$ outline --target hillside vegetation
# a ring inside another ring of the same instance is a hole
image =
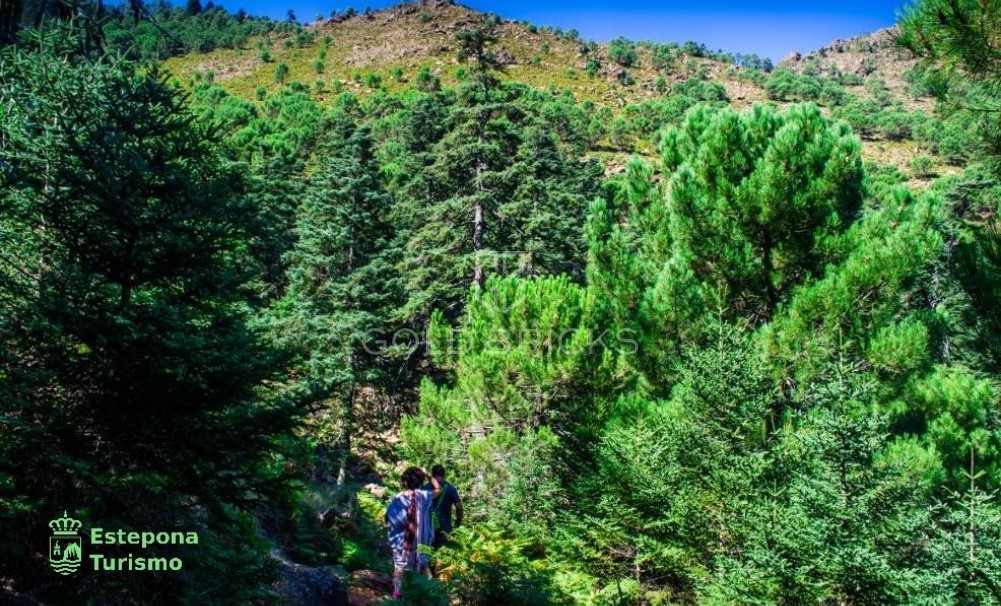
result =
[[[586,42],[573,32],[511,22],[442,1],[409,3],[381,11],[341,11],[309,25],[251,17],[192,0],[184,6],[23,1],[2,7],[0,60],[0,602],[33,605],[369,604],[389,601],[394,567],[383,517],[411,465],[444,464],[464,500],[464,523],[434,555],[436,579],[407,574],[401,603],[437,605],[1001,605],[1001,383],[1001,231],[997,217],[1001,172],[996,6],[921,0],[895,29],[845,41],[780,63],[684,43]],[[198,532],[198,546],[151,547],[147,555],[183,557],[179,572],[54,576],[46,561],[51,520],[66,511],[90,528]]]
[[[934,118],[934,102],[913,71],[917,61],[911,52],[896,45],[892,29],[839,42],[803,56],[794,55],[779,64],[779,74],[771,74],[771,62],[757,57],[711,50],[695,42],[663,44],[622,40],[601,44],[581,39],[574,31],[500,19],[495,29],[496,41],[489,45],[504,68],[499,80],[522,83],[608,110],[601,118],[609,134],[591,151],[611,152],[600,156],[610,167],[621,168],[631,153],[650,154],[653,133],[647,124],[637,124],[663,96],[693,80],[716,83],[723,87],[713,95],[740,109],[756,103],[773,103],[782,106],[799,101],[819,102],[826,112],[850,121],[862,135],[865,158],[913,173],[914,184],[927,183],[927,175],[956,172],[952,167],[961,161],[954,146],[940,152],[940,121]],[[207,78],[249,101],[295,81],[305,85],[321,104],[347,90],[365,98],[378,91],[396,93],[416,86],[422,70],[446,86],[455,86],[467,69],[457,60],[455,34],[482,21],[483,15],[451,2],[430,1],[405,4],[381,11],[341,14],[331,19],[320,19],[297,30],[252,38],[239,48],[184,55],[167,60],[164,65],[188,83]],[[910,171],[917,156],[933,160],[930,170]],[[279,83],[276,74],[281,65],[287,66]],[[802,77],[785,77],[787,70]]]

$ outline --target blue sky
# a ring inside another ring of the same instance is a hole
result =
[[[708,46],[736,52],[752,52],[778,60],[793,50],[808,51],[825,45],[838,38],[848,37],[892,25],[907,0],[799,0],[716,1],[710,0],[631,0],[627,1],[559,0],[544,2],[529,0],[466,0],[461,3],[479,10],[493,12],[507,19],[527,19],[536,24],[578,29],[585,38],[606,41],[619,35],[638,40],[671,41],[695,40]],[[310,21],[318,14],[328,15],[333,8],[380,8],[396,3],[388,0],[367,0],[325,2],[320,0],[218,0],[231,11],[242,7],[252,14],[283,18],[289,8],[294,10],[300,21]],[[173,0],[182,5],[184,0]]]

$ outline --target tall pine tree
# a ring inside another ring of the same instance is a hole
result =
[[[0,337],[5,345],[0,361],[0,532],[0,575],[13,591],[42,588],[33,596],[48,603],[176,604],[203,601],[224,604],[247,603],[267,580],[266,559],[250,511],[286,495],[287,488],[271,458],[296,422],[290,400],[269,396],[262,388],[279,359],[249,326],[245,241],[253,211],[242,199],[242,176],[218,155],[210,129],[188,111],[185,97],[158,71],[79,55],[80,40],[69,29],[55,28],[39,36],[32,52],[8,49],[0,62],[1,232],[5,241],[17,235],[17,247],[4,246],[0,270]],[[127,575],[101,583],[51,584],[37,564],[47,521],[67,509],[91,527],[194,530],[201,535],[200,547],[186,554],[183,579]]]
[[[342,113],[337,117],[321,154],[323,164],[313,178],[297,215],[296,244],[288,256],[288,290],[276,307],[274,328],[280,342],[297,352],[305,375],[302,379],[322,398],[330,397],[339,402],[340,433],[334,445],[338,463],[337,484],[344,484],[350,450],[354,408],[363,387],[383,384],[387,380],[388,350],[394,336],[390,316],[400,303],[399,280],[393,265],[393,231],[389,215],[393,200],[382,185],[368,127],[356,126],[350,117]]]

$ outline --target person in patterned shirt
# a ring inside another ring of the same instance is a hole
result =
[[[393,583],[393,597],[399,599],[402,595],[403,576],[406,571],[419,572],[429,576],[428,558],[417,549],[419,545],[431,546],[434,542],[434,532],[431,509],[434,499],[442,493],[441,483],[421,468],[411,467],[402,472],[401,482],[404,490],[393,497],[388,506],[385,515],[388,528],[388,537],[393,555],[394,572]],[[430,489],[420,488],[425,479],[430,482]]]

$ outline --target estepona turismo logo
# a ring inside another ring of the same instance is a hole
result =
[[[62,575],[70,575],[78,571],[83,564],[86,570],[97,572],[134,572],[181,571],[184,563],[182,557],[153,557],[145,551],[152,546],[198,545],[198,533],[191,531],[127,531],[95,527],[81,537],[82,522],[70,517],[65,510],[63,516],[48,522],[53,535],[49,539],[49,562],[54,571]],[[107,549],[115,549],[117,553],[109,555]]]
[[[67,575],[77,571],[80,566],[82,557],[82,540],[77,534],[82,526],[81,522],[69,517],[64,510],[63,517],[52,520],[48,525],[52,530],[49,547],[49,562],[53,569],[60,574]]]

